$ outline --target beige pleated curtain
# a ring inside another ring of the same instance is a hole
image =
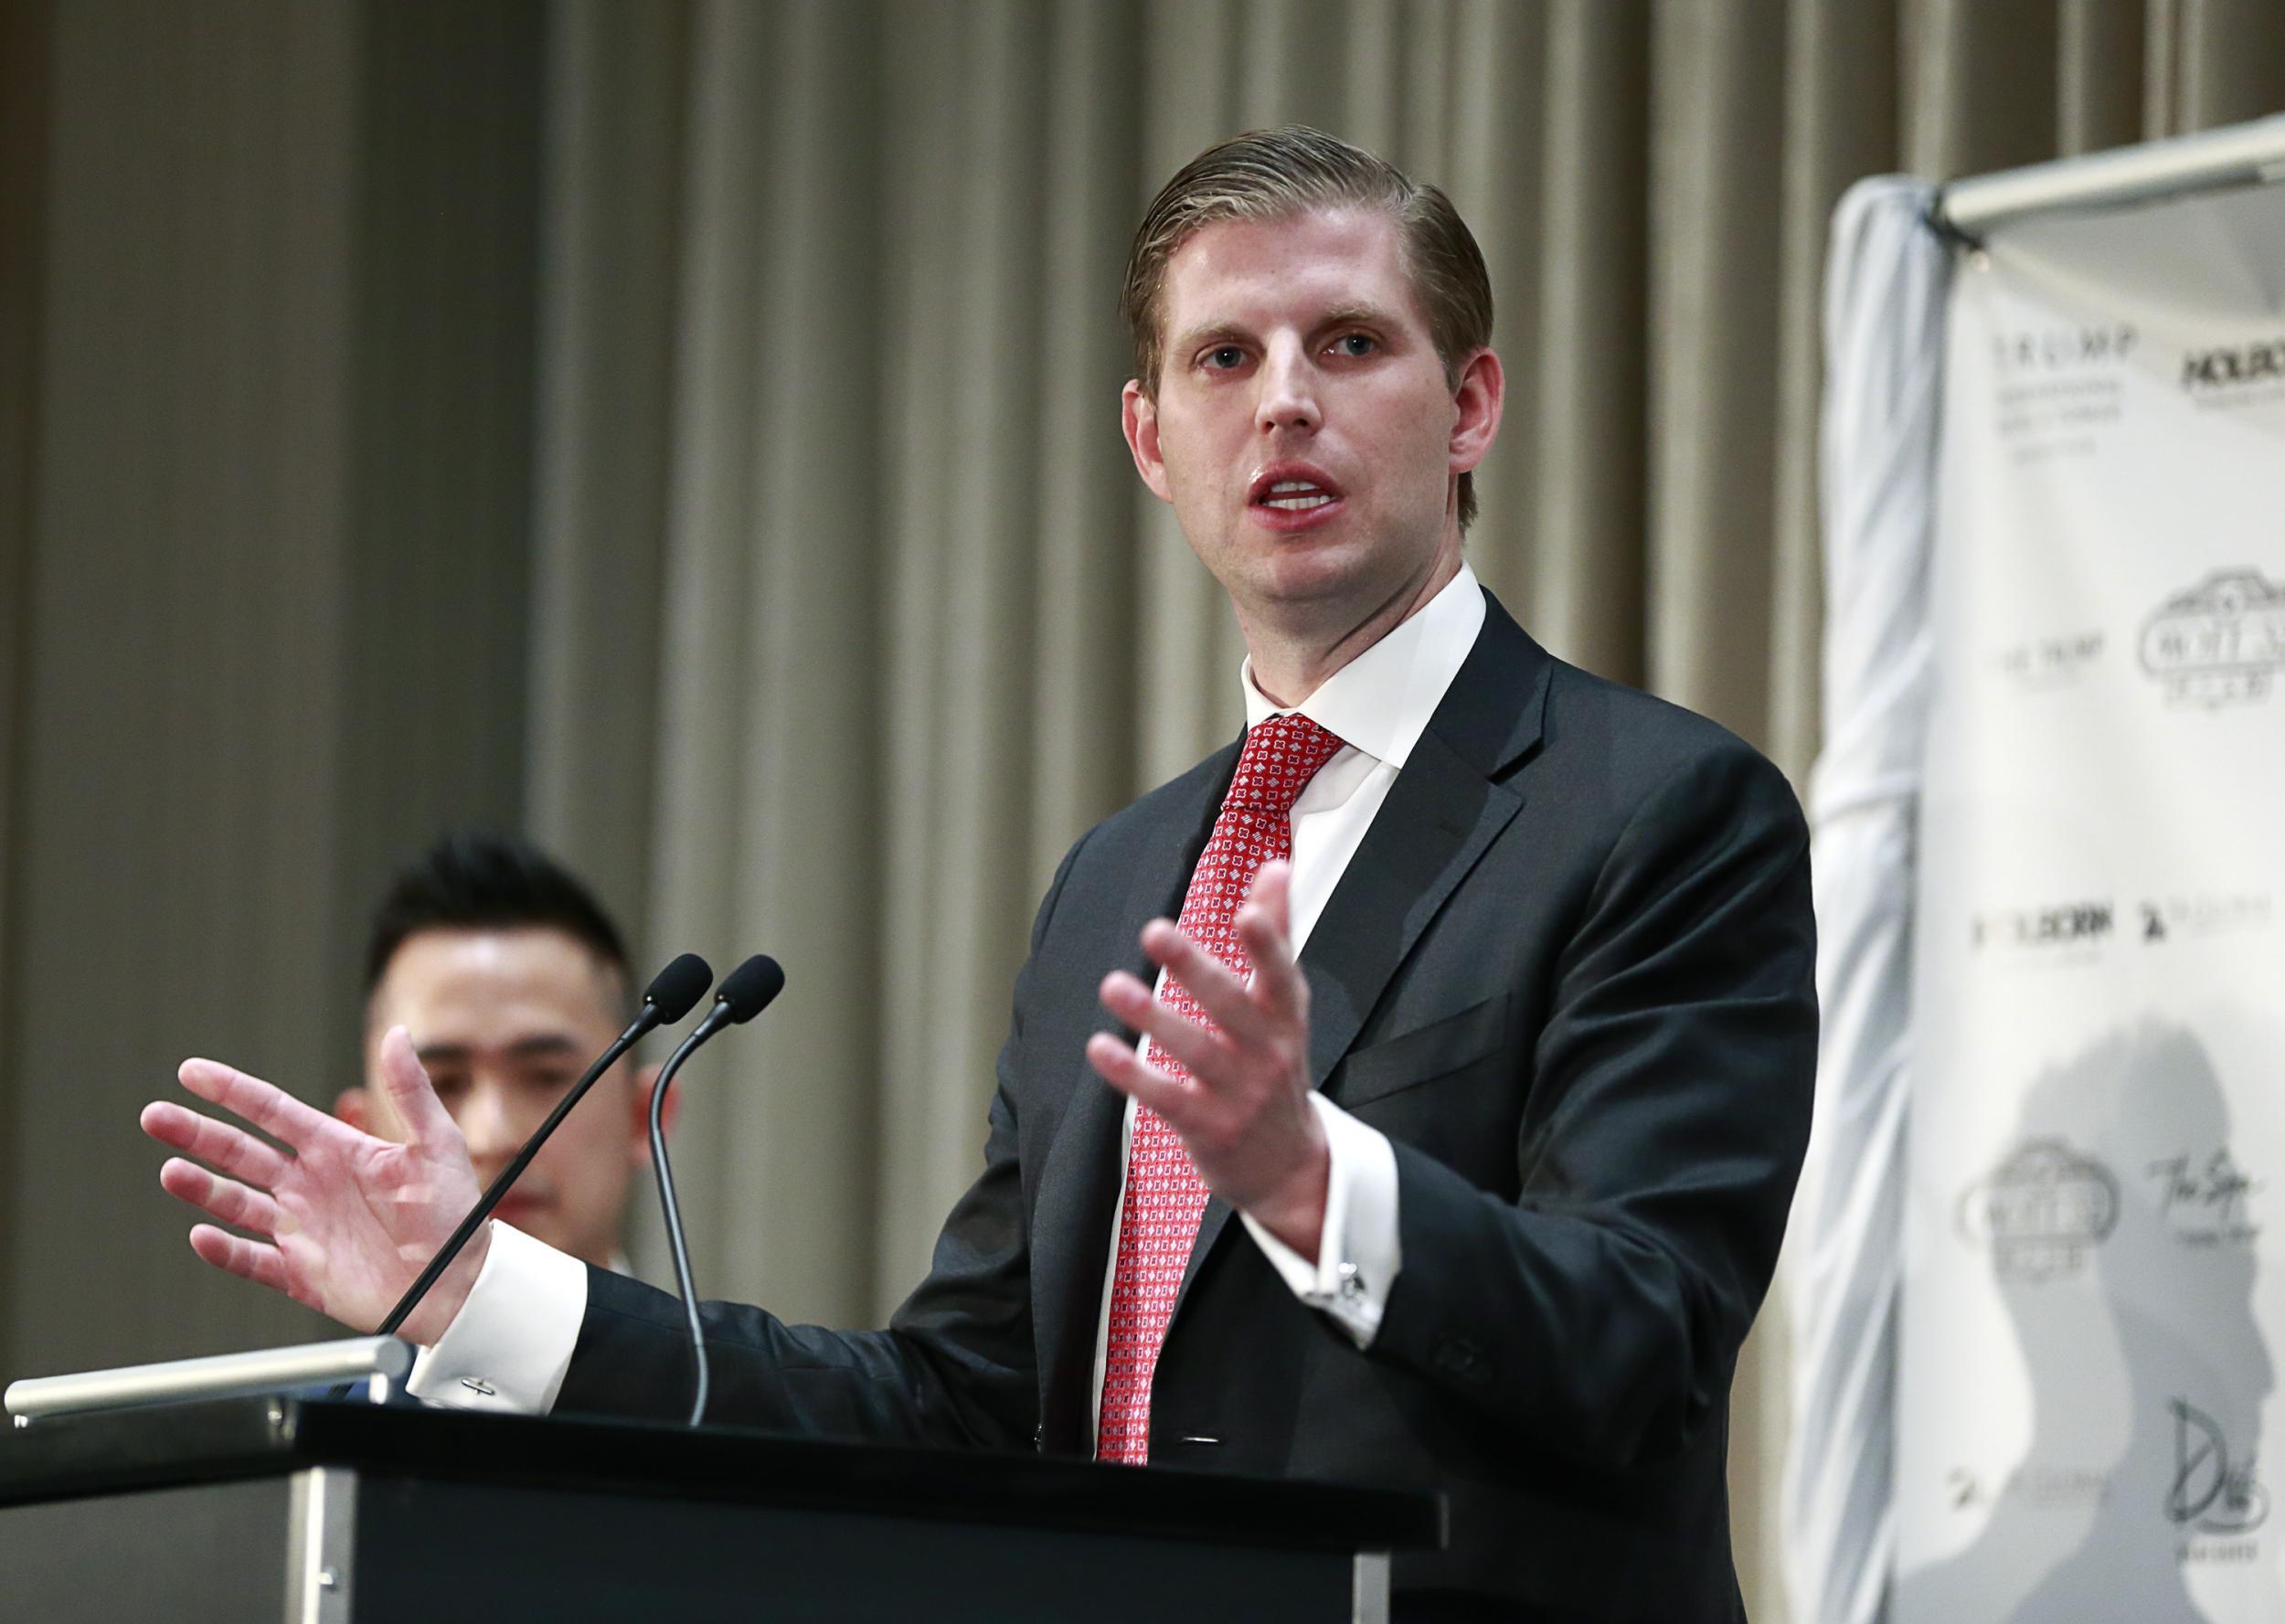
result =
[[[701,1287],[834,1322],[874,1322],[917,1279],[941,1215],[971,1173],[1029,911],[1057,857],[1086,825],[1234,734],[1239,648],[1223,600],[1132,473],[1116,426],[1127,348],[1111,307],[1128,230],[1155,185],[1201,146],[1238,129],[1300,119],[1376,148],[1454,195],[1492,263],[1512,396],[1469,550],[1484,581],[1557,653],[1715,715],[1803,779],[1817,748],[1816,293],[1831,205],[1864,173],[1964,175],[2285,109],[2285,0],[720,0],[714,4],[72,5],[0,0],[9,187],[0,225],[0,355],[28,358],[0,387],[0,1149],[8,1375],[314,1332],[197,1272],[127,1122],[186,1047],[247,1053],[319,1095],[343,1080],[357,922],[384,859],[444,818],[516,818],[595,877],[651,957],[772,950],[790,971],[784,1000],[691,1071],[677,1153]],[[1770,1517],[1784,1398],[1774,1303],[1739,1377],[1733,1468],[1741,1569],[1757,1618],[1781,1618]],[[126,943],[158,992],[93,1034],[63,1001]]]

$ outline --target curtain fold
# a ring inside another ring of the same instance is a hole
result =
[[[1640,685],[1645,674],[1646,505],[1650,270],[1650,8],[1642,5],[1565,4],[1547,15],[1543,99],[1514,98],[1541,109],[1536,167],[1525,148],[1520,207],[1505,210],[1498,145],[1491,145],[1480,209],[1508,239],[1497,275],[1537,278],[1537,306],[1515,299],[1502,320],[1521,325],[1510,390],[1535,405],[1509,454],[1478,483],[1497,520],[1480,524],[1487,585],[1519,594],[1518,613],[1554,653],[1615,678]]]
[[[16,181],[0,189],[0,377],[21,380],[17,387],[0,389],[0,1034],[14,1027],[15,962],[22,954],[15,927],[20,882],[15,860],[27,762],[23,759],[30,670],[32,566],[39,443],[37,384],[42,345],[48,138],[50,6],[43,0],[0,8],[0,164]],[[16,1141],[11,1092],[0,1073],[0,1144]],[[10,1213],[0,1202],[0,1257],[10,1244]]]
[[[918,833],[927,854],[919,895],[898,899],[903,918],[930,942],[922,982],[875,994],[914,997],[928,1013],[923,1073],[902,1082],[909,1109],[897,1117],[884,1169],[895,1215],[911,1226],[895,1268],[879,1282],[884,1299],[898,1297],[926,1263],[925,1239],[975,1170],[993,1057],[1005,1031],[1007,995],[1044,875],[1034,873],[1028,824],[1035,768],[1033,713],[1042,355],[1038,314],[1047,278],[1039,250],[1045,196],[1048,24],[1047,7],[1028,4],[978,14],[959,47],[959,80],[971,90],[955,108],[951,140],[962,155],[957,208],[941,249],[953,289],[952,345],[944,372],[929,380],[930,432],[945,436],[944,483],[928,500],[929,541],[944,557],[930,611],[942,621],[926,685],[893,696],[926,717],[941,753],[940,778]],[[965,1088],[942,1088],[950,1076],[964,1075]]]
[[[948,647],[962,628],[941,610],[960,559],[946,543],[941,515],[954,475],[951,444],[940,427],[959,406],[964,341],[962,284],[948,272],[943,247],[958,226],[967,156],[955,134],[962,101],[961,19],[956,10],[918,0],[892,15],[889,100],[902,113],[908,139],[890,143],[884,218],[901,222],[895,251],[884,256],[890,285],[882,313],[886,335],[883,420],[889,431],[878,476],[888,499],[882,537],[889,643],[880,651],[887,681],[896,695],[934,694]],[[942,1107],[947,1068],[958,1063],[941,1025],[934,976],[940,945],[930,924],[939,884],[937,810],[962,782],[946,738],[929,705],[892,705],[876,727],[885,784],[884,894],[890,924],[882,936],[884,978],[867,1000],[880,1018],[885,1051],[880,1077],[840,1079],[841,1086],[877,1088],[883,1124],[919,1124]],[[892,1300],[930,1231],[918,1211],[922,1193],[905,1188],[896,1219],[882,1223],[880,1236],[898,1230],[900,1270],[887,1273],[878,1251],[868,1248],[866,1288],[876,1315]],[[925,1163],[925,1152],[909,1134],[889,1131],[877,1151],[884,1194],[901,1189],[898,1177]],[[965,1099],[981,1101],[985,1081],[975,1077]]]
[[[612,6],[563,11],[549,33],[543,211],[546,227],[538,329],[538,440],[531,597],[530,691],[549,697],[532,710],[524,766],[530,832],[547,848],[576,854],[580,871],[629,932],[646,939],[654,787],[653,735],[659,716],[665,558],[657,540],[676,430],[675,351],[691,57],[689,13],[675,6]]]
[[[1646,588],[1647,686],[1727,724],[1766,748],[1768,612],[1770,600],[1775,435],[1771,378],[1776,360],[1777,300],[1729,298],[1739,286],[1767,281],[1779,236],[1785,35],[1781,5],[1660,7],[1653,34],[1649,426],[1651,453]]]

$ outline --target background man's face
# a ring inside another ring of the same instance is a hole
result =
[[[364,1088],[345,1091],[335,1107],[344,1119],[383,1137],[401,1140],[404,1131],[378,1082],[378,1041],[392,1024],[404,1024],[443,1103],[463,1131],[481,1183],[494,1178],[592,1059],[619,1035],[623,994],[617,976],[574,938],[552,928],[508,929],[432,929],[409,936],[390,961],[370,1000],[366,1025]],[[602,1078],[559,1128],[497,1209],[498,1217],[567,1252],[608,1268],[617,1248],[630,1173],[647,1164],[646,1094],[624,1060]]]
[[[1146,483],[1173,504],[1192,547],[1233,599],[1241,618],[1351,625],[1459,557],[1452,435],[1459,410],[1401,256],[1397,224],[1379,211],[1341,208],[1264,222],[1224,221],[1196,230],[1169,260],[1160,311],[1163,356],[1159,390],[1140,414],[1130,388],[1130,437]]]

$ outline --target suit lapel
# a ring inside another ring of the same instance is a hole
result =
[[[1085,1433],[1074,1426],[1082,1419],[1091,1381],[1091,1354],[1120,1176],[1120,1122],[1123,1100],[1082,1063],[1046,1158],[1033,1236],[1034,1313],[1040,1375],[1042,1441],[1049,1450],[1075,1449]]]
[[[1539,742],[1553,663],[1487,593],[1485,623],[1473,648],[1395,781],[1313,929],[1300,961],[1311,989],[1310,1083],[1320,1088],[1349,1047],[1388,982],[1451,893],[1524,803],[1507,775]],[[1209,1202],[1185,1271],[1184,1296],[1227,1226],[1233,1209],[1217,1197]]]
[[[1033,1239],[1034,1308],[1041,1372],[1043,1441],[1051,1449],[1076,1449],[1082,1438],[1121,1176],[1121,1127],[1126,1099],[1102,1081],[1082,1057],[1043,1166]],[[1197,857],[1205,844],[1242,745],[1242,739],[1192,771],[1192,786],[1158,820],[1159,839],[1134,869],[1122,907],[1111,918],[1105,958],[1152,983],[1155,971],[1138,944],[1141,929],[1151,918],[1176,916]],[[1130,1029],[1122,1037],[1132,1044],[1140,1036]]]

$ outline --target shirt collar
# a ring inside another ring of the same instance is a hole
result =
[[[1457,575],[1428,603],[1328,678],[1295,709],[1363,753],[1401,769],[1477,638],[1486,615],[1483,592],[1472,568],[1463,561]],[[1286,710],[1274,705],[1254,685],[1249,657],[1240,669],[1249,728]]]

